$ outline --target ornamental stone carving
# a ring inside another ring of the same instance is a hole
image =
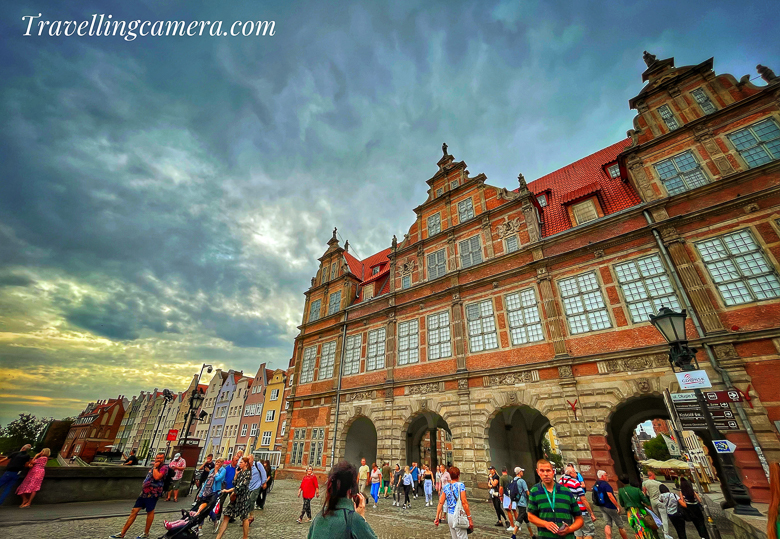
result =
[[[464,390],[462,389],[468,389],[468,379],[464,378],[458,380],[458,389]]]
[[[483,386],[488,387],[506,385],[511,385],[534,382],[539,380],[538,370],[531,370],[533,371],[528,371],[508,373],[492,375],[486,375],[483,379]]]
[[[639,391],[643,393],[650,393],[652,390],[652,386],[650,380],[646,378],[640,378],[636,380],[636,384]]]
[[[482,228],[489,229],[490,227],[490,220],[488,216],[487,215],[482,217],[481,224]]]
[[[716,356],[719,360],[736,359],[740,357],[736,350],[732,344],[727,344],[723,345],[717,345],[713,346],[714,351]]]
[[[436,382],[422,384],[418,385],[410,386],[409,385],[407,393],[410,395],[419,395],[439,392],[441,388],[440,389],[440,384]]]
[[[743,209],[746,214],[753,213],[759,210],[760,208],[758,204],[756,203],[751,203],[743,208]]]
[[[391,399],[394,397],[394,393],[392,388],[386,388],[384,394],[385,392],[385,399]]]
[[[655,368],[668,366],[668,356],[665,354],[653,354],[655,355],[639,356],[631,358],[609,360],[598,363],[598,368],[600,373],[608,373],[629,372],[640,371]]]
[[[373,397],[373,392],[369,391],[365,391],[363,392],[359,392],[347,394],[347,402],[350,402],[366,400],[371,400]]]
[[[519,216],[515,219],[509,220],[496,226],[496,233],[499,239],[502,239],[510,235],[518,233],[520,229],[521,224]]]
[[[605,254],[603,250],[598,250],[594,251],[594,257],[597,258],[602,258],[604,255]]]
[[[414,270],[415,264],[415,260],[409,259],[401,264],[399,270],[399,274],[403,276],[412,274]]]
[[[501,199],[509,201],[518,199],[520,196],[520,194],[512,191],[509,191],[505,188],[500,188],[497,194],[497,198],[501,200]]]
[[[560,366],[558,367],[559,375],[560,378],[569,378],[573,377],[572,367],[567,365],[563,365],[565,366]]]

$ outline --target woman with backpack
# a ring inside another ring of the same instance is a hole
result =
[[[666,539],[671,539],[668,523],[671,522],[677,533],[678,539],[687,539],[685,527],[685,519],[682,511],[688,506],[683,497],[670,492],[667,486],[662,484],[659,488],[660,493],[659,498],[659,508],[660,516],[663,522],[664,530]]]
[[[364,518],[366,505],[366,500],[359,490],[357,481],[358,473],[355,466],[345,461],[341,461],[331,469],[326,486],[325,500],[322,510],[315,517],[308,534],[308,539],[330,539],[344,537],[351,537],[355,539],[377,539],[376,535]]]
[[[470,508],[467,500],[464,483],[458,481],[460,472],[459,468],[453,466],[448,470],[452,481],[442,487],[442,493],[439,500],[436,517],[434,524],[438,526],[446,510],[447,521],[452,539],[466,539],[468,536],[468,529],[473,529],[473,523]],[[458,506],[459,501],[468,521],[468,528],[460,527],[458,521],[458,515],[456,511]]]

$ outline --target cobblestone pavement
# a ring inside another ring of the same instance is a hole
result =
[[[381,539],[431,538],[443,538],[450,537],[447,527],[443,524],[436,528],[433,524],[436,506],[426,507],[424,497],[413,500],[412,509],[404,510],[392,506],[392,499],[380,499],[377,510],[369,506],[366,512],[367,520]],[[265,510],[255,512],[256,519],[249,531],[252,539],[296,539],[305,538],[310,524],[300,524],[296,522],[302,503],[296,496],[299,483],[287,480],[277,482],[268,498]],[[111,517],[103,518],[87,518],[76,520],[61,520],[13,525],[6,521],[2,531],[3,539],[55,538],[60,539],[104,539],[120,530],[127,517]],[[511,534],[504,528],[495,527],[495,513],[491,504],[480,498],[470,500],[476,531],[470,535],[470,539],[507,537]],[[164,532],[162,521],[165,517],[172,518],[170,514],[157,516],[150,537],[159,538]],[[142,512],[126,536],[133,539],[143,531],[144,516]],[[719,519],[717,523],[724,539],[732,537],[730,521]],[[225,535],[226,539],[238,539],[242,537],[240,527],[236,524],[232,524]],[[597,539],[604,539],[603,519],[596,520]],[[321,498],[312,501],[312,511],[317,511],[322,503]],[[209,525],[202,537],[206,539],[215,537]],[[689,538],[697,537],[694,527],[689,525]],[[127,501],[127,512],[132,505],[132,501]],[[528,539],[528,534],[524,531],[521,537]],[[3,508],[3,513],[14,508]],[[166,506],[161,501],[159,507]],[[75,513],[71,517],[80,517]]]

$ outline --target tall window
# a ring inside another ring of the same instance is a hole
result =
[[[341,297],[341,291],[338,291],[331,294],[329,298],[328,311],[328,315],[334,314],[338,311],[340,307]]]
[[[362,338],[362,334],[355,334],[357,335],[348,336],[347,338],[343,369],[343,375],[345,376],[359,373],[360,367],[360,362]]]
[[[432,236],[439,233],[441,230],[441,218],[439,213],[435,213],[437,214],[432,215],[427,219],[428,229],[428,236]]]
[[[482,252],[478,235],[463,241],[459,242],[459,248],[462,268],[467,268],[473,266],[482,262]]]
[[[658,312],[662,306],[678,311],[680,307],[673,288],[658,255],[653,255],[615,265],[615,269],[617,277],[627,303],[631,318],[634,323],[649,321],[649,316]]]
[[[291,459],[291,464],[295,465],[299,465],[302,463],[304,448],[306,433],[306,429],[294,429],[292,452]]]
[[[780,297],[780,284],[777,273],[767,260],[762,250],[755,240],[749,230],[744,229],[736,232],[701,242],[695,244],[709,273],[717,287],[726,305],[737,305],[772,298]]]
[[[751,169],[780,158],[780,130],[775,122],[771,119],[767,119],[729,134],[729,138]]]
[[[477,303],[470,304],[466,308],[469,338],[469,346],[470,352],[479,352],[485,350],[497,348],[498,344],[495,322],[493,312],[492,302],[488,299]]]
[[[427,265],[428,280],[432,280],[442,276],[446,273],[446,249],[442,249],[430,254],[426,256]]]
[[[310,306],[309,322],[315,321],[320,317],[321,301],[322,300],[318,299],[313,301]]]
[[[285,436],[286,432],[287,420],[284,420],[282,423],[280,432],[281,436]]]
[[[582,202],[572,205],[572,212],[574,216],[576,226],[597,219],[598,215],[594,202],[591,198]]]
[[[248,425],[247,424],[243,424],[241,428],[241,437],[246,436],[247,432]]]
[[[331,267],[330,280],[334,280],[337,274],[338,263],[334,261],[333,265]]]
[[[410,287],[411,285],[411,276],[412,275],[408,274],[407,275],[403,275],[401,279],[401,287],[402,289],[406,289]]]
[[[313,428],[312,431],[309,456],[308,465],[313,466],[320,466],[323,451],[324,437],[324,428]]]
[[[448,311],[442,311],[442,312],[434,314],[428,316],[426,325],[427,333],[427,356],[429,360],[434,360],[451,356],[451,337],[449,317]]]
[[[542,207],[546,207],[548,204],[547,198],[545,194],[541,194],[537,196],[537,200],[541,208]]]
[[[513,234],[505,238],[506,248],[506,252],[509,253],[519,250],[519,243],[518,238],[516,234]]]
[[[371,283],[363,286],[363,300],[366,301],[373,298],[374,296],[374,285],[375,284]]]
[[[366,363],[366,370],[374,370],[384,368],[385,364],[385,327],[368,332],[368,343]]]
[[[320,380],[330,378],[333,376],[333,368],[335,360],[336,346],[336,341],[330,342],[322,345],[320,363],[318,373],[318,379]],[[273,401],[273,394],[272,399]]]
[[[693,189],[707,184],[709,180],[691,151],[686,151],[667,159],[659,162],[653,165],[670,196]]]
[[[463,222],[474,217],[474,211],[472,199],[468,198],[457,203],[459,222]]]
[[[458,180],[454,180],[450,182],[450,190],[453,190],[458,187]]]
[[[312,346],[304,350],[300,379],[300,383],[309,383],[313,381],[316,356],[316,346]]]
[[[271,401],[278,400],[279,396],[279,389],[274,389],[271,391],[270,398]],[[322,366],[320,369],[320,373],[322,370]]]
[[[404,365],[412,363],[417,363],[419,360],[419,325],[417,319],[398,323],[399,339],[399,365]]]
[[[703,89],[697,88],[691,92],[691,94],[699,105],[705,114],[710,114],[716,111],[715,107]]]
[[[258,429],[258,425],[256,424],[252,424],[250,430],[250,436],[253,437],[257,436]]]
[[[275,416],[275,410],[269,410],[266,412],[265,421],[267,422],[271,422],[274,420]]]
[[[603,329],[611,327],[611,322],[599,286],[597,278],[594,271],[558,281],[570,330],[572,335]]]
[[[270,446],[272,431],[264,431],[262,435],[260,446]]]
[[[665,123],[668,129],[672,131],[679,128],[679,124],[675,118],[670,107],[667,105],[663,105],[657,109]]]
[[[506,303],[508,314],[510,333],[513,345],[518,345],[533,342],[542,341],[544,338],[537,300],[533,288],[528,288],[506,296]]]

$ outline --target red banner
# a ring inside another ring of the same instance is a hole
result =
[[[176,440],[178,436],[178,429],[170,429],[168,432],[166,440],[169,441],[176,441]]]

